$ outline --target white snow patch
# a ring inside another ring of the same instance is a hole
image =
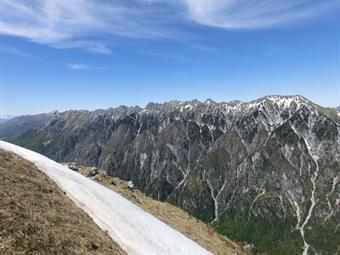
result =
[[[300,228],[301,216],[301,210],[299,204],[298,204],[296,199],[292,192],[289,189],[288,194],[291,196],[291,200],[289,197],[288,199],[291,204],[293,208],[295,208],[296,215],[297,219],[297,223],[296,227],[301,233],[301,235],[303,238],[304,241],[304,230]]]
[[[258,194],[254,199],[251,204],[250,209],[249,207],[248,221],[249,221],[253,207],[257,200],[266,193],[266,190],[264,189],[262,189],[261,193]]]
[[[168,143],[165,145],[170,149],[174,156],[175,155],[177,158],[177,153],[176,149],[172,144]]]
[[[310,156],[314,162],[315,164],[315,170],[311,177],[312,186],[311,199],[310,197],[311,205],[309,208],[308,213],[304,221],[301,226],[297,227],[299,229],[304,242],[304,248],[303,255],[307,255],[309,247],[312,247],[305,241],[304,234],[304,229],[305,227],[308,223],[312,215],[314,208],[316,204],[315,196],[316,188],[316,180],[319,174],[318,156],[312,153],[311,146],[308,142],[298,131],[293,125],[290,125],[293,130],[295,133],[297,135],[304,140],[305,144],[306,144],[307,150]]]
[[[191,110],[193,109],[193,106],[190,104],[188,104],[183,108]]]
[[[0,141],[0,148],[13,152],[36,165],[39,169],[50,177],[70,198],[77,206],[85,211],[103,231],[107,231],[110,237],[124,250],[130,255],[177,255],[181,254],[186,255],[213,255],[210,252],[204,249],[196,243],[157,219],[118,194],[107,188],[47,158],[37,153],[6,142]]]
[[[184,174],[183,178],[175,188],[174,190],[176,190],[184,183],[185,183],[186,180],[190,172],[189,170],[188,172]],[[181,172],[183,173],[182,169]]]
[[[147,154],[145,153],[141,153],[140,156],[140,168],[142,169],[144,167],[145,161],[147,158]]]
[[[218,192],[216,196],[214,196],[214,190],[212,185],[208,178],[207,180],[207,183],[211,193],[211,196],[214,202],[214,208],[215,218],[211,221],[211,225],[212,224],[218,221],[219,215],[219,208],[218,199],[221,193],[224,189],[227,181],[226,178],[222,186]]]
[[[334,210],[329,199],[330,196],[332,195],[339,180],[340,179],[339,176],[335,176],[337,177],[334,177],[332,184],[332,186],[331,190],[326,196],[327,203],[330,211],[326,217],[325,220],[326,221],[333,215],[334,211]]]
[[[140,123],[137,133],[137,137],[141,132],[142,126],[142,123]]]

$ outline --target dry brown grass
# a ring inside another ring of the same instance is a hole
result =
[[[44,174],[40,171],[31,163],[11,153],[0,150],[0,254],[114,254],[119,255],[126,254],[118,245],[113,242],[111,238],[98,227],[85,212],[75,206],[71,200]]]
[[[193,217],[188,213],[181,209],[168,203],[158,201],[148,197],[138,190],[132,190],[128,188],[126,182],[118,178],[109,176],[105,172],[101,171],[98,174],[90,178],[104,185],[114,191],[120,194],[129,200],[164,222],[178,231],[182,233],[216,255],[243,254],[247,254],[238,245],[227,238],[216,233],[211,226]],[[73,163],[66,164],[74,169],[78,169],[79,172],[88,177],[90,176],[90,168],[82,165],[78,165]]]

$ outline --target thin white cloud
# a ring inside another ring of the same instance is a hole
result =
[[[111,54],[112,52],[111,48],[106,45],[105,42],[96,41],[76,40],[71,40],[67,41],[59,42],[53,45],[54,47],[63,49],[72,48],[80,48],[85,49],[92,52],[106,54]]]
[[[107,66],[90,65],[83,63],[69,63],[65,65],[70,69],[77,70],[90,70],[88,69],[95,70],[107,70],[111,69]]]
[[[188,9],[187,17],[192,20],[203,25],[229,29],[251,29],[271,27],[293,22],[301,19],[312,18],[333,7],[339,4],[334,0],[320,1],[322,0],[246,0],[242,1],[238,0],[184,0]]]
[[[15,47],[11,46],[4,45],[0,45],[0,53],[3,53],[17,56],[25,58],[34,59],[36,60],[39,59],[39,58],[30,54],[26,53],[19,49]]]
[[[91,66],[87,65],[88,64],[78,63],[70,63],[72,64],[68,64],[67,67],[74,70],[82,70],[91,69]]]
[[[38,43],[45,44],[55,47],[62,48],[70,48],[77,47],[100,53],[111,53],[110,45],[101,38],[118,36],[125,37],[152,38],[168,38],[170,34],[165,27],[159,27],[162,23],[156,9],[150,8],[137,8],[137,6],[129,5],[121,1],[114,1],[70,0],[65,1],[55,0],[0,0],[0,34],[22,37]]]
[[[129,1],[113,0],[107,1],[89,0],[0,0],[0,34],[21,37],[37,43],[43,44],[58,48],[81,48],[98,53],[110,54],[112,45],[114,45],[116,37],[171,39],[185,40],[188,30],[188,20],[202,25],[230,29],[250,29],[270,27],[316,16],[333,6],[337,5],[337,0],[200,0],[133,0]]]

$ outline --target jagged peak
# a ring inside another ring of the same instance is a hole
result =
[[[217,107],[223,109],[235,110],[239,108],[242,109],[248,108],[248,109],[256,107],[266,102],[274,103],[281,107],[286,108],[293,102],[299,107],[303,105],[316,105],[301,95],[284,96],[278,95],[268,95],[252,101],[245,102],[238,100],[234,100],[227,102],[217,102],[210,98],[208,98],[203,102],[196,99],[185,101],[173,100],[162,103],[157,103],[151,102],[147,104],[144,108],[139,108],[143,111],[158,111],[164,109],[168,110],[172,110],[177,109],[181,111],[189,110],[193,110],[199,107],[211,107],[215,108]]]
[[[209,111],[221,111],[225,114],[236,116],[254,111],[260,108],[265,108],[269,111],[273,110],[282,112],[287,109],[292,113],[305,107],[314,114],[322,113],[328,116],[332,115],[332,118],[338,120],[339,118],[335,108],[324,108],[314,103],[300,95],[290,95],[286,96],[278,95],[268,95],[252,101],[246,102],[235,100],[227,102],[217,102],[209,98],[202,102],[196,99],[185,101],[174,100],[162,103],[149,102],[144,108],[137,106],[128,106],[122,105],[114,108],[104,109],[98,109],[93,111],[83,110],[73,110],[62,112],[55,111],[50,113],[56,116],[64,117],[83,118],[88,115],[93,118],[99,115],[107,115],[114,116],[114,118],[118,118],[127,114],[136,113],[158,113],[176,111],[186,113],[192,111],[198,111],[202,113]],[[332,114],[329,113],[331,109]]]
[[[294,102],[297,104],[313,104],[311,101],[300,95],[289,95],[285,96],[281,95],[267,95],[269,96],[265,96],[250,102],[257,102],[262,103],[260,102],[270,101],[280,105],[288,105],[293,102]]]
[[[291,109],[296,111],[305,107],[307,108],[315,114],[319,114],[318,113],[320,107],[306,98],[300,95],[289,95],[285,96],[279,95],[267,95],[269,96],[265,96],[253,101],[250,101],[248,104],[250,108],[265,107],[269,105],[274,105],[280,109],[283,110],[287,109]]]
[[[205,100],[204,103],[204,104],[209,105],[217,105],[217,103],[210,98],[209,98]]]

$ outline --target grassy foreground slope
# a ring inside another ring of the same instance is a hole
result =
[[[108,254],[121,255],[126,254],[105,232],[101,231],[98,227],[87,214],[73,204],[73,203],[47,176],[40,171],[31,163],[23,159],[12,153],[0,150],[0,254]]]

